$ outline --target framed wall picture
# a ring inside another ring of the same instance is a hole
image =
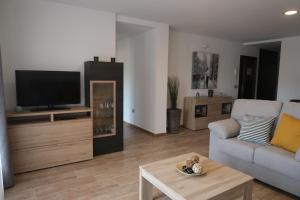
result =
[[[219,55],[214,53],[202,52],[194,51],[192,54],[192,89],[213,89],[217,88],[218,71],[219,59]]]

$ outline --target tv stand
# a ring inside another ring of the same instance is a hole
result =
[[[45,107],[33,108],[29,110],[32,112],[44,111],[48,111],[63,110],[70,110],[71,108],[66,106],[62,107],[48,106],[49,107]]]
[[[7,113],[8,128],[8,133],[10,141],[10,148],[15,173],[21,173],[71,163],[92,159],[93,157],[93,142],[92,109],[88,107],[72,107],[66,110],[36,111],[10,112]]]

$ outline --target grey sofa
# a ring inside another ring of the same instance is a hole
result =
[[[215,160],[252,176],[259,180],[300,197],[300,150],[298,150],[296,154],[274,146],[269,145],[264,146],[239,140],[235,137],[239,134],[240,126],[238,122],[245,114],[249,114],[259,116],[264,116],[268,117],[273,116],[279,118],[281,113],[286,113],[300,119],[300,103],[293,103],[291,102],[282,104],[281,102],[275,101],[251,100],[239,99],[234,102],[231,117],[230,119],[214,122],[209,124],[210,134],[209,159]],[[276,121],[274,128],[276,128],[277,123]]]

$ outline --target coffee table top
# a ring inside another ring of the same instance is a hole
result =
[[[187,199],[189,200],[210,199],[226,192],[253,180],[253,178],[241,172],[216,162],[196,153],[190,153],[182,155],[144,165],[140,167],[141,173],[154,185],[160,189],[163,193],[171,195],[176,199]],[[176,170],[176,163],[189,159],[193,155],[198,155],[200,158],[200,162],[205,166],[207,170],[207,174],[200,176],[187,176],[181,173]]]

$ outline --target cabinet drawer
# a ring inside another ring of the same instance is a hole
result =
[[[50,146],[38,147],[29,149],[17,150],[12,150],[12,159],[14,167],[15,173],[27,172],[39,169],[51,167],[65,164],[70,163],[91,159],[93,158],[92,151],[93,145],[91,140],[85,140],[83,141],[63,144],[59,144]]]
[[[221,120],[226,119],[230,117],[230,115],[218,115],[220,116],[216,116],[210,117],[200,118],[196,119],[195,126],[195,130],[206,129],[208,128],[208,124],[212,122]]]
[[[217,116],[221,115],[222,109],[222,105],[220,104],[211,104],[209,105],[208,106],[208,111],[207,115],[208,117],[213,116]]]
[[[8,131],[10,142],[11,150],[21,150],[31,148],[50,146],[59,144],[70,143],[85,140],[92,140],[92,119],[85,119],[83,120],[77,120],[61,121],[49,123],[37,124],[8,126]]]

